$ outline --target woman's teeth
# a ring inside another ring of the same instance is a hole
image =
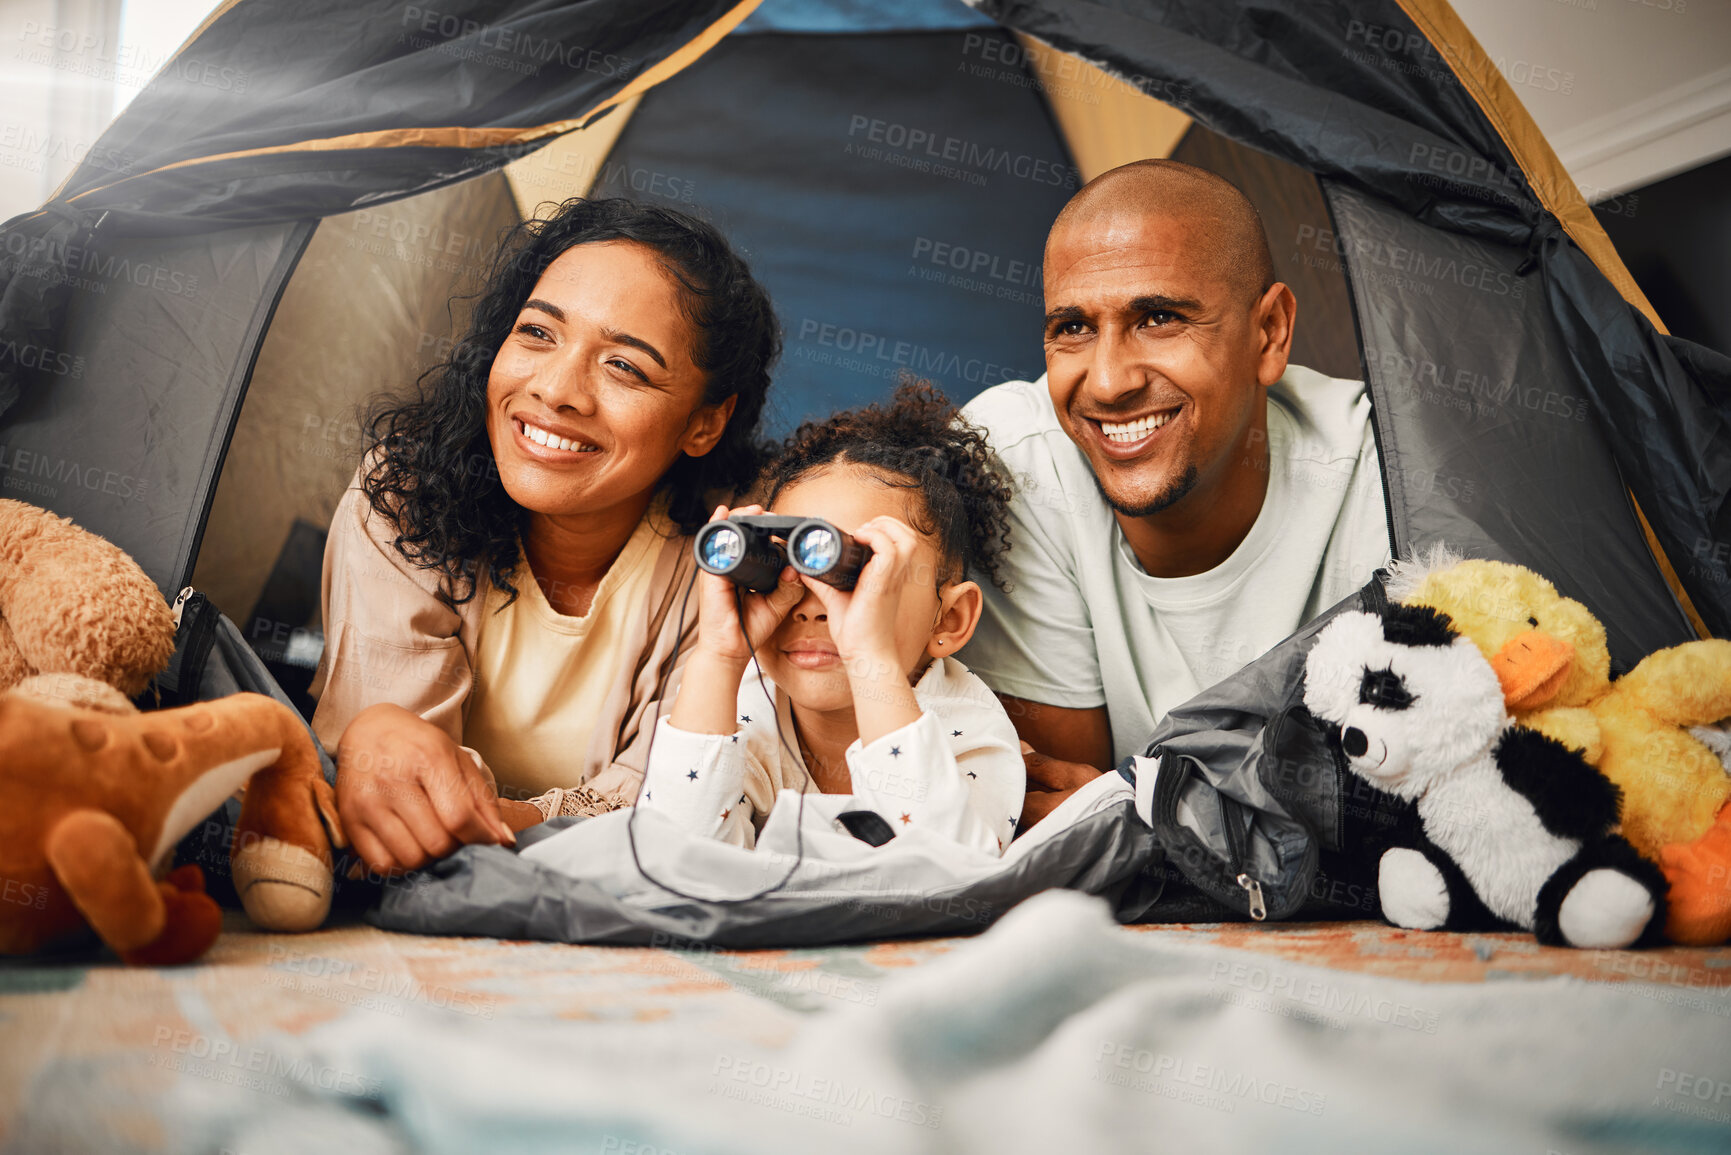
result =
[[[1141,418],[1129,423],[1116,423],[1101,421],[1100,426],[1103,433],[1109,440],[1122,443],[1130,443],[1140,439],[1166,423],[1177,410],[1173,410]]]
[[[521,423],[525,436],[536,444],[561,450],[585,452],[594,451],[597,447],[585,443],[563,438],[525,422]]]

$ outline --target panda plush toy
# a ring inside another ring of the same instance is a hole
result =
[[[1426,607],[1391,605],[1381,614],[1345,612],[1323,627],[1307,657],[1304,700],[1352,771],[1378,788],[1414,804],[1409,821],[1378,862],[1378,887],[1385,918],[1406,928],[1464,930],[1516,927],[1534,932],[1541,943],[1603,949],[1630,946],[1662,922],[1665,883],[1662,873],[1613,832],[1617,819],[1618,789],[1575,752],[1546,736],[1513,724],[1496,674],[1472,642],[1455,631],[1448,616]]]

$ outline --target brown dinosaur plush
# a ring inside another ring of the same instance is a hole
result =
[[[113,544],[41,508],[14,500],[0,500],[0,692],[21,686],[26,693],[95,708],[123,712],[165,666],[174,652],[176,623],[158,588],[128,555]]]
[[[252,777],[230,858],[237,888],[252,920],[270,930],[308,930],[322,923],[331,896],[331,844],[344,845],[332,798],[309,737],[295,713],[267,697],[246,694],[178,710],[139,714],[131,701],[169,661],[176,643],[173,615],[153,582],[123,550],[64,519],[25,502],[0,501],[0,953],[25,953],[81,936],[87,923],[130,963],[172,963],[196,958],[213,942],[221,918],[196,867],[183,867],[154,882],[177,840]]]
[[[181,867],[159,882],[154,879],[183,835],[244,784],[247,788],[231,857],[235,881],[250,916],[273,929],[302,930],[318,926],[328,910],[333,866],[330,844],[344,845],[331,788],[325,783],[311,739],[295,712],[263,695],[243,694],[172,710],[119,715],[46,703],[16,693],[0,696],[0,876],[6,883],[0,906],[0,952],[17,955],[77,941],[89,926],[128,963],[160,965],[192,961],[215,940],[221,919],[196,867]]]

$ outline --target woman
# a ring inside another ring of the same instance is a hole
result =
[[[620,200],[572,200],[545,220],[522,224],[496,260],[465,340],[424,379],[421,399],[378,413],[370,427],[374,444],[333,519],[324,566],[325,655],[317,681],[314,730],[338,758],[338,809],[355,851],[377,872],[412,869],[469,842],[512,842],[513,832],[553,814],[628,804],[634,799],[656,703],[672,696],[697,614],[679,612],[692,570],[689,538],[716,503],[750,483],[760,459],[756,431],[780,338],[768,296],[715,229],[680,213]]]

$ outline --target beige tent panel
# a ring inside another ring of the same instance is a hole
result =
[[[1187,115],[1074,56],[1018,32],[1017,37],[1027,54],[1027,69],[1037,79],[1084,182],[1133,160],[1169,157],[1192,123]]]
[[[497,172],[441,190],[322,221],[286,289],[259,355],[218,486],[192,581],[243,629],[296,518],[326,526],[357,465],[363,444],[362,411],[380,392],[407,392],[421,372],[447,355],[454,331],[451,297],[476,291],[501,232],[520,219],[507,180]]]
[[[506,166],[504,170],[522,220],[535,216],[537,207],[546,202],[561,203],[569,198],[588,194],[599,178],[607,157],[641,101],[641,96],[626,101],[586,128],[569,133],[538,150]]]

